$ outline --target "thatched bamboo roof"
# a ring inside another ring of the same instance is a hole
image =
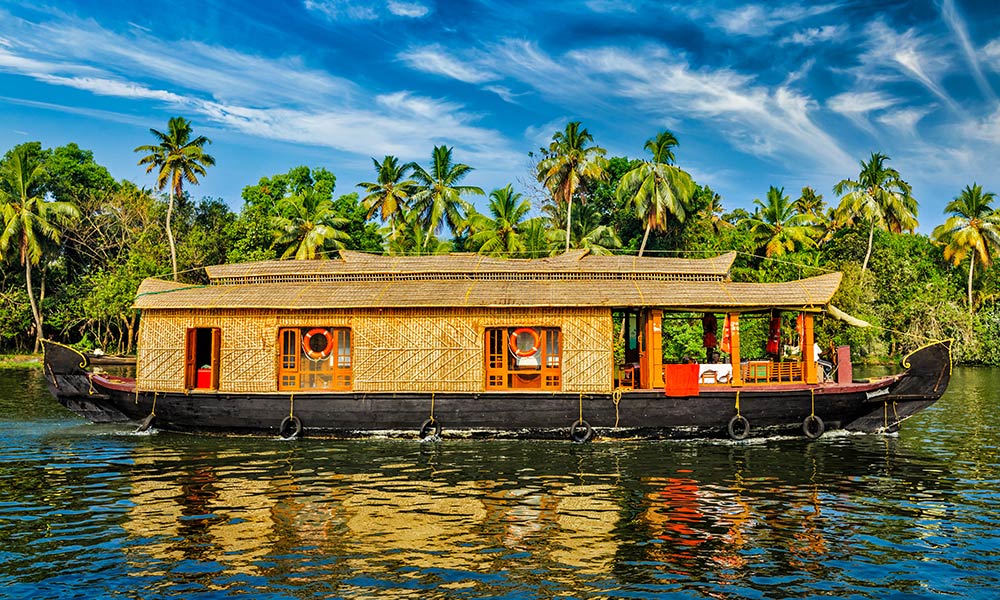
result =
[[[558,256],[534,259],[502,259],[467,253],[442,255],[391,257],[351,251],[340,251],[340,258],[324,260],[269,261],[205,267],[213,285],[345,281],[366,282],[413,280],[472,280],[489,281],[595,279],[685,281],[699,280],[720,281],[726,278],[736,256],[735,252],[704,259],[662,258],[590,255],[586,250],[576,250]]]
[[[192,286],[152,279],[143,282],[134,305],[140,309],[304,309],[499,307],[655,307],[670,309],[754,311],[768,308],[820,310],[828,303],[840,284],[841,273],[833,273],[786,283],[737,283],[726,280],[689,280],[685,281],[593,278],[539,279],[484,279],[469,276],[463,279],[428,277],[416,279],[384,280],[334,280]]]

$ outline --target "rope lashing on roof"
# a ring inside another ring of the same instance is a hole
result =
[[[153,291],[137,293],[136,298],[149,295],[156,295],[202,288],[206,288],[211,286],[205,285],[185,285],[184,287],[180,287],[166,290]]]

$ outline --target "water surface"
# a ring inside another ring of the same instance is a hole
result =
[[[600,597],[605,598],[801,598],[823,596],[854,598],[994,598],[1000,583],[1000,460],[997,453],[1000,370],[957,369],[946,397],[907,423],[897,436],[829,434],[814,442],[793,438],[732,442],[599,442],[583,445],[554,441],[281,440],[132,433],[127,427],[90,425],[62,409],[48,395],[39,370],[0,371],[0,598],[335,598],[339,597],[492,598]]]

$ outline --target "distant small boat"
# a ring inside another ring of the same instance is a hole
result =
[[[842,278],[838,272],[780,284],[737,283],[728,277],[735,253],[704,259],[593,256],[582,250],[551,258],[507,260],[464,254],[417,257],[387,257],[344,251],[338,260],[276,261],[207,267],[210,285],[190,285],[155,279],[143,281],[134,305],[143,312],[135,379],[89,371],[92,361],[69,347],[45,341],[45,372],[53,395],[68,408],[96,422],[130,422],[172,431],[213,433],[353,436],[377,434],[590,439],[593,434],[608,437],[744,437],[782,433],[820,437],[826,430],[889,431],[942,396],[951,375],[950,341],[933,342],[908,356],[899,375],[853,381],[849,347],[836,348],[832,376],[825,377],[814,353],[813,320],[817,313],[843,314],[828,305]],[[662,353],[664,312],[701,320],[707,356],[725,350],[728,359],[664,365]],[[777,353],[781,339],[794,342],[794,358],[741,361],[740,322],[750,316],[770,318],[769,352]],[[782,313],[795,315],[795,336],[781,334]]]

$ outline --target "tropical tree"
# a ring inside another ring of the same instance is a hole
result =
[[[350,236],[342,230],[348,225],[348,220],[338,215],[331,197],[332,189],[328,191],[314,188],[307,188],[280,201],[277,208],[281,214],[273,218],[273,225],[275,229],[275,244],[287,246],[281,258],[292,256],[297,260],[318,258],[328,248],[343,248],[346,241],[350,240]]]
[[[466,164],[452,162],[452,149],[443,145],[434,147],[429,171],[414,162],[409,165],[413,170],[413,177],[418,181],[418,191],[412,196],[413,204],[426,228],[426,234],[422,243],[427,244],[435,231],[440,231],[445,223],[457,234],[462,228],[465,213],[469,205],[461,196],[467,194],[484,195],[483,189],[475,186],[459,185],[459,182],[474,169]]]
[[[392,235],[395,235],[396,222],[403,211],[407,208],[409,200],[415,190],[416,182],[406,178],[413,165],[408,163],[401,165],[396,157],[387,154],[381,163],[372,157],[376,173],[376,182],[360,182],[357,187],[361,187],[368,193],[362,200],[364,206],[368,211],[369,219],[377,212],[383,222],[389,223]]]
[[[43,319],[39,304],[33,294],[32,267],[41,261],[46,242],[59,243],[61,227],[79,217],[79,211],[73,204],[66,202],[46,202],[43,188],[44,164],[36,154],[32,153],[26,144],[13,149],[0,169],[0,212],[3,218],[3,230],[0,236],[0,253],[5,258],[11,253],[16,254],[24,268],[27,291],[36,333],[35,352],[39,350],[43,336]]]
[[[493,190],[489,196],[489,208],[492,218],[477,214],[477,218],[472,226],[473,232],[469,240],[469,245],[480,253],[495,256],[516,256],[524,253],[525,245],[521,237],[521,228],[526,216],[531,209],[530,200],[522,198],[522,194],[513,191],[513,186],[509,184],[503,188]]]
[[[671,148],[677,145],[677,139],[668,131],[662,131],[654,138],[647,141],[644,147],[652,153],[653,157],[651,161],[644,161],[630,171],[622,178],[616,191],[618,202],[632,206],[638,220],[645,222],[645,229],[639,251],[639,257],[643,254],[651,229],[665,230],[669,214],[683,222],[687,211],[687,205],[695,191],[695,184],[688,174],[672,164],[674,157]]]
[[[857,180],[844,179],[836,184],[833,189],[834,193],[841,197],[839,205],[834,214],[835,219],[839,224],[850,225],[859,220],[869,225],[868,245],[862,267],[862,272],[866,271],[871,254],[874,231],[876,227],[896,233],[906,230],[913,231],[917,226],[917,204],[911,193],[911,186],[902,179],[898,171],[884,164],[890,158],[882,153],[872,153],[868,162],[860,161],[861,170]]]
[[[432,233],[428,233],[421,220],[419,211],[415,209],[404,210],[400,213],[395,235],[388,239],[387,248],[388,254],[393,255],[446,254],[452,250],[452,242],[445,240],[440,240]]]
[[[551,228],[547,219],[543,217],[534,217],[523,222],[520,228],[520,237],[524,247],[523,252],[526,257],[533,258],[548,256],[557,253],[562,236],[562,231]]]
[[[778,256],[801,249],[816,246],[812,237],[816,231],[810,224],[811,220],[810,215],[798,213],[783,189],[770,186],[765,203],[758,199],[753,200],[757,208],[754,215],[740,222],[748,226],[757,248],[763,248],[766,257]]]
[[[733,224],[723,218],[725,211],[722,201],[722,197],[716,192],[706,185],[697,187],[694,196],[700,197],[703,204],[700,210],[700,214],[710,223],[712,231],[715,235],[719,235],[723,230],[734,228]]]
[[[991,192],[984,192],[981,186],[975,183],[967,187],[945,207],[945,212],[953,214],[943,224],[935,228],[931,238],[945,244],[944,257],[957,265],[968,256],[970,261],[967,285],[969,312],[973,311],[973,302],[972,289],[974,268],[977,258],[985,269],[991,262],[991,253],[1000,248],[1000,215],[990,205],[997,195]]]
[[[568,123],[564,131],[555,133],[543,159],[537,165],[537,179],[548,189],[556,203],[566,206],[566,252],[570,248],[572,220],[572,203],[577,194],[585,193],[587,181],[599,181],[606,178],[606,170],[605,149],[598,146],[587,146],[593,142],[593,137],[586,128],[580,128],[581,123],[577,121]],[[581,196],[581,204],[585,199]]]
[[[800,197],[793,202],[793,208],[799,213],[813,216],[818,220],[826,220],[824,215],[826,208],[822,193],[818,195],[812,187],[806,186],[802,188]]]
[[[612,250],[621,248],[622,242],[612,227],[601,224],[601,213],[590,205],[582,205],[577,219],[573,224],[573,244],[576,248],[587,249],[591,254],[606,255],[612,254]]]
[[[170,250],[173,275],[173,280],[177,280],[177,262],[175,242],[171,226],[174,207],[174,198],[182,196],[184,180],[194,185],[198,183],[198,176],[206,176],[206,168],[215,164],[214,158],[206,153],[203,148],[212,142],[205,136],[192,137],[191,123],[182,117],[173,117],[168,122],[167,132],[161,132],[151,127],[150,131],[157,140],[158,144],[135,147],[134,152],[148,153],[137,163],[141,165],[147,165],[147,174],[157,169],[156,189],[161,191],[167,187],[169,200],[166,221],[166,229]]]

